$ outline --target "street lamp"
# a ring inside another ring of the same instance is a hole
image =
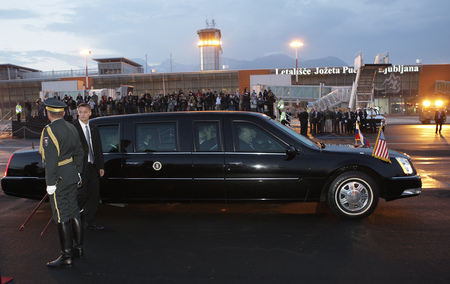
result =
[[[298,85],[298,47],[304,46],[302,45],[304,44],[298,41],[293,41],[295,42],[290,43],[290,46],[295,48],[296,54],[296,67],[295,71],[296,77],[296,85]]]
[[[88,63],[88,55],[91,54],[92,54],[92,52],[88,50],[85,50],[80,53],[86,56],[86,90],[88,90]]]

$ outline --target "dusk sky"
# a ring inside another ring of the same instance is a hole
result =
[[[361,51],[366,63],[372,63],[376,54],[389,51],[390,63],[407,65],[416,63],[416,59],[421,59],[423,64],[450,63],[450,0],[346,0],[234,1],[173,0],[165,1],[139,0],[81,0],[77,1],[57,0],[23,0],[19,1],[3,1],[0,10],[0,23],[2,34],[0,45],[0,64],[13,64],[45,71],[79,69],[85,68],[85,56],[79,53],[83,50],[92,50],[88,64],[93,67],[98,64],[91,58],[123,57],[147,59],[149,65],[160,64],[172,55],[173,61],[182,64],[199,64],[199,54],[197,30],[206,28],[206,20],[215,19],[216,27],[222,32],[223,52],[222,57],[240,60],[249,60],[275,53],[283,53],[295,58],[295,50],[288,45],[292,40],[301,40],[305,45],[298,50],[299,61],[334,56],[352,66],[356,54]]]

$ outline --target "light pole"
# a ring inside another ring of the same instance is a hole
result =
[[[86,51],[82,51],[81,54],[84,54],[86,57],[86,89],[87,91],[89,87],[88,84],[89,84],[88,81],[88,55],[91,54],[92,54],[92,52],[88,50],[84,50]]]
[[[290,46],[295,48],[296,54],[296,67],[295,71],[296,77],[296,85],[298,85],[298,47],[304,46],[302,45],[304,44],[298,41],[293,41],[295,42],[290,43]]]

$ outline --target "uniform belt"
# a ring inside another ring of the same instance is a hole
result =
[[[70,158],[63,160],[59,162],[58,161],[58,166],[62,166],[68,164],[73,161],[73,157],[70,157]]]

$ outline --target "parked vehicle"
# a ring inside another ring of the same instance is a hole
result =
[[[391,164],[372,157],[372,148],[355,148],[349,145],[326,145],[312,141],[265,115],[259,113],[230,111],[221,112],[207,111],[203,112],[178,112],[112,116],[97,118],[90,121],[98,126],[101,135],[105,160],[105,174],[101,181],[101,199],[107,203],[220,201],[227,202],[248,201],[283,202],[324,201],[336,215],[346,218],[361,218],[369,216],[376,208],[380,197],[387,201],[419,195],[421,191],[421,180],[407,155],[389,150]],[[1,182],[5,194],[19,197],[39,199],[45,195],[44,171],[38,149],[25,149],[13,153]]]
[[[444,107],[446,111],[447,112],[449,105],[449,100],[448,96],[431,96],[433,97],[428,97],[423,99],[423,101],[419,103],[418,109],[419,115],[419,119],[422,123],[423,124],[429,124],[433,121],[435,120],[435,112],[441,108]]]
[[[387,126],[385,117],[381,114],[378,107],[373,107],[374,112],[375,110],[376,116],[374,117],[377,130],[381,127],[384,132],[386,127],[386,124]],[[367,129],[370,128],[370,124],[369,119],[364,119],[361,121],[361,125],[363,129]],[[370,108],[365,108],[366,115],[370,113]]]

